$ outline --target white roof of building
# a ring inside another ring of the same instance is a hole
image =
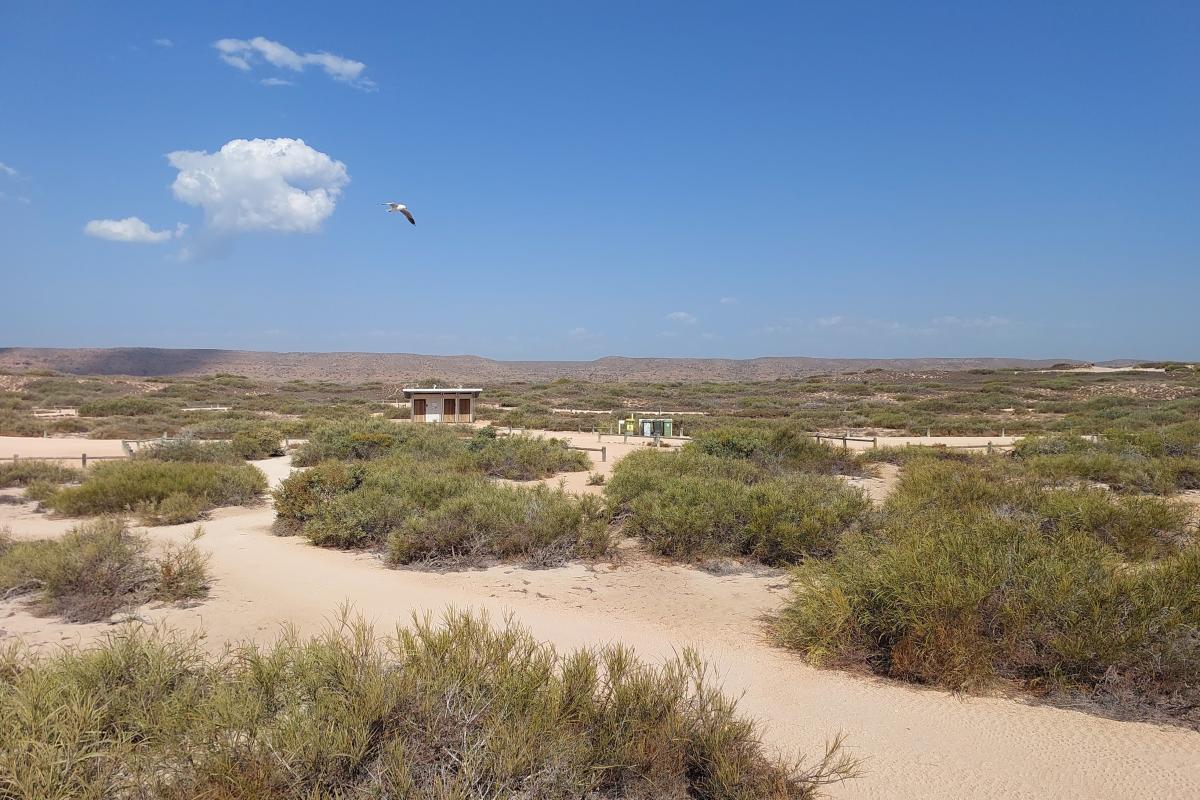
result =
[[[415,387],[403,389],[404,395],[409,396],[415,394],[441,394],[454,393],[459,394],[463,393],[480,394],[483,390],[482,388],[456,387],[435,387]]]

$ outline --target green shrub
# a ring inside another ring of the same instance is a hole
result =
[[[1120,497],[1097,488],[1056,488],[1034,479],[1002,462],[976,461],[973,466],[927,460],[910,463],[885,507],[892,517],[921,516],[937,519],[949,519],[966,510],[979,509],[1008,518],[1022,518],[1048,531],[1076,531],[1095,538],[1129,557],[1140,558],[1175,552],[1188,538],[1188,509],[1181,504],[1155,497]]]
[[[531,558],[542,563],[559,562],[572,558],[599,556],[609,548],[606,521],[599,502],[593,496],[577,497],[541,486],[529,488],[482,483],[423,513],[411,516],[388,536],[388,560],[395,564],[434,560],[452,563],[477,563],[493,559]]]
[[[182,494],[200,501],[205,509],[219,506],[244,504],[252,501],[266,489],[266,478],[260,470],[250,465],[242,465],[145,460],[105,462],[90,470],[81,486],[64,488],[46,501],[51,509],[73,516],[133,511],[144,503],[158,503],[173,495]]]
[[[237,456],[245,460],[256,460],[281,456],[285,454],[282,442],[283,436],[279,430],[267,427],[261,427],[235,432],[230,445]]]
[[[28,484],[25,489],[24,494],[25,498],[38,503],[45,504],[49,501],[52,496],[58,492],[60,488],[59,484],[45,480],[35,480]]]
[[[277,517],[290,523],[303,523],[316,516],[322,504],[342,493],[348,492],[360,485],[364,472],[363,466],[339,461],[324,461],[306,470],[296,471],[283,481],[273,493]]]
[[[638,497],[657,488],[672,478],[695,477],[728,479],[740,483],[753,483],[768,477],[764,469],[747,460],[724,458],[708,455],[698,449],[686,448],[677,451],[657,452],[653,450],[641,450],[630,454],[616,464],[605,489],[605,496],[614,512],[618,512]]]
[[[685,448],[695,448],[708,455],[729,458],[749,459],[768,467],[826,474],[861,474],[862,457],[855,452],[834,448],[792,428],[773,426],[744,426],[719,428],[698,433]]]
[[[748,485],[724,478],[686,476],[667,479],[631,502],[625,530],[643,539],[653,551],[676,558],[689,559],[718,556],[748,556],[768,564],[794,563],[804,558],[829,554],[840,537],[866,523],[871,505],[862,492],[828,476],[798,474]]]
[[[560,472],[587,470],[592,465],[584,451],[567,449],[559,440],[538,438],[522,435],[497,438],[485,435],[476,435],[468,444],[471,467],[489,476],[517,480],[531,480],[548,477]]]
[[[122,397],[118,398],[95,400],[80,404],[78,410],[79,416],[90,417],[137,416],[155,415],[173,409],[170,404],[160,399],[137,397]]]
[[[177,800],[188,798],[381,797],[598,798],[811,799],[825,786],[855,773],[855,764],[839,752],[837,743],[803,770],[781,761],[761,744],[754,724],[737,713],[736,703],[715,688],[703,663],[691,652],[652,666],[618,645],[561,654],[513,625],[495,629],[484,619],[452,611],[440,627],[425,619],[385,640],[362,622],[345,623],[310,641],[289,633],[268,648],[246,645],[215,659],[201,650],[199,641],[135,629],[122,630],[98,647],[39,657],[13,650],[0,663],[0,742],[0,772],[21,796],[55,800],[133,796]]]
[[[227,441],[208,441],[189,439],[172,439],[152,443],[138,449],[133,456],[135,459],[200,463],[237,463],[242,460]]]
[[[380,418],[365,418],[338,422],[321,426],[312,432],[307,442],[302,445],[293,456],[293,464],[297,466],[310,466],[325,460],[335,459],[348,460],[368,460],[387,455],[404,442],[410,442],[412,450],[428,453],[432,451],[452,452],[457,438],[452,432],[435,426],[402,425]]]
[[[25,487],[38,481],[59,484],[78,481],[83,476],[80,470],[63,466],[55,462],[32,460],[21,460],[0,465],[0,488]]]
[[[878,529],[844,537],[832,559],[806,561],[797,571],[792,596],[777,626],[780,638],[818,663],[860,664],[896,677],[958,688],[979,688],[1001,678],[1021,681],[1038,689],[1082,690],[1118,703],[1149,703],[1191,720],[1200,708],[1200,595],[1194,589],[1200,574],[1200,549],[1188,529],[1183,507],[1152,497],[1115,498],[1100,490],[1056,490],[994,464],[967,466],[926,461],[911,463],[885,507],[885,519]]]
[[[515,480],[528,480],[549,477],[558,472],[584,470],[591,465],[583,451],[568,450],[557,440],[524,436],[496,437],[495,431],[484,428],[467,437],[451,426],[419,425],[403,425],[372,418],[338,423],[319,428],[292,458],[296,466],[308,466],[330,459],[368,461],[393,456],[407,456],[429,461],[453,461],[455,469]]]

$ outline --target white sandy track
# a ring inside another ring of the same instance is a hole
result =
[[[867,759],[865,777],[832,791],[840,798],[1188,798],[1200,797],[1200,733],[1179,728],[1115,721],[1079,712],[997,698],[968,697],[807,666],[798,656],[764,642],[762,616],[777,608],[786,589],[783,576],[773,573],[721,576],[641,558],[617,566],[573,564],[560,569],[530,570],[510,566],[446,573],[385,569],[374,556],[325,550],[269,533],[274,512],[266,507],[218,510],[207,523],[201,545],[213,554],[214,596],[198,607],[145,609],[143,615],[185,630],[206,630],[214,650],[226,639],[271,639],[287,621],[310,633],[319,630],[342,600],[384,628],[406,621],[411,613],[439,612],[449,606],[483,609],[497,616],[510,612],[537,636],[562,648],[622,641],[649,658],[666,656],[685,646],[695,646],[719,672],[727,690],[742,695],[742,710],[763,722],[766,742],[787,752],[817,752],[825,740],[844,730],[854,753]],[[113,629],[105,625],[72,625],[31,617],[14,601],[0,605],[0,627],[37,645],[91,640]],[[150,536],[162,540],[186,537],[192,525],[150,529]],[[259,462],[275,481],[288,472],[287,459]],[[11,506],[0,506],[18,535]]]

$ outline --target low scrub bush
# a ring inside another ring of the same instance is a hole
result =
[[[158,504],[172,496],[181,495],[198,500],[204,508],[250,503],[266,489],[266,478],[260,470],[250,465],[143,460],[106,462],[90,469],[81,485],[62,489],[47,500],[47,505],[54,510],[73,516],[133,511],[147,504]]]
[[[182,544],[169,543],[164,547],[161,555],[154,560],[156,579],[152,592],[152,599],[165,602],[176,602],[200,599],[208,595],[210,584],[208,568],[210,556],[199,549],[195,543],[204,533],[198,527],[191,540]]]
[[[768,564],[796,563],[806,557],[828,555],[840,537],[868,522],[871,506],[862,492],[828,476],[798,474],[747,485],[730,479],[691,475],[664,480],[652,490],[640,494],[629,504],[626,531],[641,538],[652,550],[674,558],[689,559],[719,556],[750,557]]]
[[[283,445],[283,434],[277,429],[266,427],[258,427],[239,431],[234,434],[231,443],[232,450],[240,458],[246,460],[255,460],[281,456],[285,453]]]
[[[1179,490],[1200,488],[1200,424],[1186,423],[1149,431],[1133,432],[1112,432],[1100,437],[1054,435],[1028,438],[1018,443],[1013,453],[1033,472],[1045,478],[1059,482],[1074,478],[1104,483],[1119,491],[1166,494]]]
[[[698,433],[687,447],[697,449],[706,454],[719,457],[748,459],[767,467],[825,474],[862,474],[862,457],[854,452],[832,447],[789,427],[769,426],[743,426],[719,428]]]
[[[139,448],[134,455],[134,459],[199,463],[237,463],[242,460],[227,441],[208,441],[189,439],[175,439],[155,442]]]
[[[714,684],[704,664],[690,651],[657,665],[646,664],[620,646],[560,653],[511,623],[497,629],[482,618],[451,611],[441,626],[421,619],[385,639],[362,622],[346,622],[309,641],[289,632],[269,647],[246,645],[216,657],[205,655],[198,640],[133,629],[122,630],[97,647],[41,657],[12,649],[0,660],[0,771],[12,796],[51,799],[137,796],[170,800],[190,798],[377,797],[537,798],[544,800],[659,798],[810,800],[830,784],[856,774],[856,765],[834,745],[803,769],[780,760],[760,743],[756,728]]]
[[[530,480],[549,477],[559,472],[585,470],[591,465],[584,452],[567,449],[557,440],[525,436],[497,437],[494,429],[484,428],[467,437],[450,426],[418,425],[401,425],[377,418],[338,423],[319,428],[292,458],[297,466],[310,466],[324,460],[370,461],[390,457],[411,457],[429,461],[452,461],[456,470],[515,480]]]
[[[80,470],[63,466],[55,462],[30,460],[18,460],[18,461],[0,464],[0,488],[27,487],[36,482],[43,482],[58,484],[79,481],[83,475]]]
[[[778,635],[784,643],[804,651],[814,662],[864,666],[900,678],[961,689],[981,688],[1001,678],[1019,681],[1038,691],[1081,691],[1118,706],[1151,706],[1200,725],[1200,592],[1200,552],[1182,507],[1154,497],[1114,497],[1101,490],[1055,489],[1015,473],[1010,465],[971,466],[914,461],[886,505],[881,527],[842,538],[832,559],[806,561],[797,570],[792,597],[778,621]]]
[[[467,444],[471,467],[489,476],[517,480],[533,480],[552,476],[559,472],[582,471],[590,468],[591,463],[584,451],[568,449],[558,440],[521,435],[497,438],[485,435],[473,437]]]
[[[148,542],[144,537],[130,531],[120,519],[109,517],[85,523],[74,528],[60,539],[21,541],[0,538],[0,594],[32,593],[31,605],[37,612],[60,616],[70,622],[90,622],[105,619],[120,609],[137,606],[151,598],[166,600],[201,597],[207,593],[206,558],[191,544],[170,548],[158,559],[150,555]]]
[[[427,560],[448,563],[478,563],[494,559],[529,559],[545,564],[581,557],[596,557],[608,549],[606,517],[598,500],[592,496],[578,497],[541,486],[530,488],[481,483],[426,512],[411,516],[388,536],[388,560],[395,565]]]
[[[200,519],[206,509],[205,499],[180,492],[176,492],[158,501],[149,500],[143,501],[136,506],[135,512],[144,525],[170,525],[186,523]]]
[[[80,416],[89,417],[137,416],[154,415],[173,410],[173,405],[160,399],[140,397],[120,397],[116,398],[92,400],[79,405],[78,412]]]
[[[315,430],[293,456],[293,465],[310,466],[325,460],[368,460],[382,457],[401,449],[411,453],[418,453],[429,456],[449,456],[464,449],[460,437],[453,431],[440,426],[426,425],[403,425],[380,418],[367,418],[342,421],[324,425]]]
[[[1158,497],[1117,496],[1098,488],[1061,488],[1049,486],[1003,461],[977,461],[971,466],[926,460],[910,463],[886,506],[889,516],[949,519],[972,508],[987,511],[1003,518],[1024,519],[1049,532],[1077,532],[1097,539],[1127,557],[1142,558],[1175,552],[1189,541],[1189,511],[1185,505]]]
[[[328,461],[288,477],[274,493],[280,532],[304,534],[315,545],[340,548],[378,547],[387,544],[393,564],[416,561],[473,562],[497,558],[548,558],[550,549],[564,558],[596,555],[607,549],[606,516],[596,498],[579,499],[544,487],[510,487],[491,482],[479,474],[454,470],[451,463],[396,456],[367,463]]]

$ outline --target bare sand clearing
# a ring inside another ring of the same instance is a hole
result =
[[[785,752],[814,752],[839,731],[847,733],[852,751],[866,760],[867,775],[832,791],[839,798],[1131,798],[1190,798],[1200,795],[1200,733],[1179,728],[1109,720],[1093,715],[996,697],[969,697],[808,666],[795,655],[766,642],[763,616],[777,609],[786,591],[786,576],[771,570],[722,576],[634,555],[620,563],[533,570],[510,566],[442,573],[387,569],[372,555],[325,550],[271,534],[271,507],[220,509],[206,523],[201,546],[212,552],[213,597],[195,608],[145,608],[142,615],[180,629],[206,631],[212,650],[228,639],[270,640],[289,621],[307,634],[321,629],[342,600],[384,628],[406,621],[412,613],[438,613],[449,606],[482,609],[498,617],[510,613],[537,636],[562,648],[622,641],[652,659],[695,646],[718,672],[727,690],[742,696],[742,710],[762,721],[765,741]],[[37,645],[92,641],[115,628],[103,624],[73,625],[32,617],[15,600],[0,604],[0,628]],[[29,509],[0,504],[0,522],[22,535]],[[148,529],[154,540],[178,540],[190,534],[192,525]],[[288,458],[258,462],[275,482],[289,472]]]
[[[83,453],[91,457],[113,457],[126,455],[120,440],[87,439],[76,437],[5,437],[0,437],[0,459],[9,459],[14,455],[24,458],[48,460],[71,459],[78,460]]]

